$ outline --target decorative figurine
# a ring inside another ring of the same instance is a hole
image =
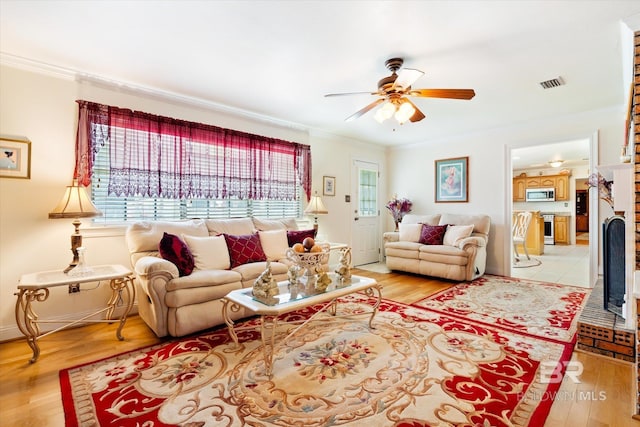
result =
[[[317,267],[317,271],[319,275],[317,280],[315,284],[315,289],[319,292],[325,292],[327,288],[332,282],[331,278],[328,275],[321,267]]]
[[[289,286],[290,297],[292,300],[297,298],[298,292],[299,290],[300,278],[302,270],[298,265],[292,265],[288,270],[287,276],[288,276],[289,283],[288,288]]]
[[[349,282],[351,279],[351,248],[345,248],[341,250],[339,261],[339,265],[335,272],[338,276],[341,283]]]
[[[289,267],[287,275],[288,275],[288,279],[291,286],[297,286],[299,283],[302,269],[297,265],[293,265]]]
[[[268,305],[275,305],[278,301],[278,299],[274,297],[279,294],[279,291],[277,281],[272,276],[271,266],[268,260],[266,268],[255,281],[253,287],[253,296],[258,300]]]

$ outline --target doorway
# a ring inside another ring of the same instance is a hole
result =
[[[353,223],[352,232],[352,260],[354,266],[375,263],[379,262],[380,257],[379,216],[379,192],[378,188],[379,176],[379,168],[377,163],[358,160],[354,160],[352,170],[352,191],[355,201],[355,206],[352,218]]]
[[[575,222],[576,245],[589,245],[589,193],[586,179],[576,179],[575,183],[576,183],[575,197],[576,203],[575,209],[576,217]]]
[[[543,245],[544,253],[535,257],[542,262],[539,266],[527,268],[514,267],[511,234],[507,233],[505,248],[505,269],[508,275],[542,281],[593,287],[598,277],[598,248],[597,199],[586,197],[583,202],[586,206],[581,213],[587,212],[587,232],[592,237],[583,244],[576,244],[575,235],[577,190],[586,189],[588,194],[588,187],[583,187],[588,171],[593,170],[598,162],[598,135],[596,131],[592,135],[563,142],[514,147],[507,147],[508,182],[506,214],[505,218],[511,219],[515,210],[538,210],[540,214],[554,214],[560,217],[565,223],[558,222],[569,238],[569,244]],[[569,182],[571,200],[530,203],[513,197],[513,177],[548,175],[554,175],[553,169],[548,164],[552,158],[560,158],[564,160],[563,168],[579,171],[579,178]],[[507,222],[506,229],[510,231],[511,223]],[[539,270],[537,277],[534,268]]]

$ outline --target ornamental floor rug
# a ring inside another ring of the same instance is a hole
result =
[[[575,339],[579,315],[589,296],[591,289],[502,276],[485,275],[473,281],[460,284],[417,302],[415,306],[432,310],[452,316],[477,321],[482,323],[549,339],[571,342]]]
[[[298,326],[278,321],[271,379],[265,376],[259,331],[251,327],[259,325],[257,317],[239,323],[238,337],[241,345],[237,348],[224,328],[60,371],[61,391],[67,426],[226,426],[325,426],[416,427],[439,426],[543,426],[552,400],[535,398],[558,390],[560,381],[546,381],[543,366],[561,367],[571,356],[573,344],[492,326],[470,319],[383,299],[370,330],[368,314],[342,318],[339,314],[356,314],[370,310],[368,296],[355,294],[340,300],[337,317],[324,312],[284,342],[280,338]],[[285,320],[306,319],[315,309],[311,308],[283,316]]]

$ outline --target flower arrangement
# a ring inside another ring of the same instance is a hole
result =
[[[399,198],[395,194],[392,199],[388,203],[387,201],[386,207],[390,212],[397,226],[401,222],[403,217],[408,213],[411,212],[412,203],[409,199],[405,198]]]
[[[594,172],[589,176],[588,181],[588,186],[593,187],[598,189],[599,197],[606,202],[613,208],[612,187],[613,181],[608,181],[599,173]]]

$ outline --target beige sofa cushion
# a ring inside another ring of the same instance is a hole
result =
[[[243,283],[249,280],[254,281],[266,268],[268,262],[255,262],[237,266],[231,271],[239,273],[242,277]],[[288,266],[286,264],[279,262],[271,262],[271,268],[272,276],[286,274],[288,270]]]
[[[238,272],[231,270],[196,270],[190,275],[172,279],[166,284],[166,290],[169,292],[187,288],[208,287],[213,287],[224,284],[231,283],[239,283],[243,277]]]
[[[208,236],[208,230],[203,220],[186,220],[184,221],[149,221],[134,223],[129,226],[125,235],[126,242],[129,250],[131,265],[135,266],[138,261],[145,256],[159,256],[159,244],[163,236],[164,232],[178,236],[186,234],[194,236]]]
[[[298,226],[295,218],[269,219],[265,219],[253,218],[253,222],[256,230],[262,231],[275,230],[298,230]]]
[[[236,218],[232,219],[223,219],[219,220],[215,219],[208,219],[204,220],[209,233],[209,235],[218,235],[222,234],[239,235],[246,235],[253,234],[255,230],[253,222],[250,218]]]
[[[420,247],[419,254],[419,259],[421,260],[439,263],[465,266],[468,262],[468,254],[463,250],[453,246],[439,245],[424,245]]]
[[[224,270],[230,268],[230,259],[226,241],[224,236],[215,236],[199,237],[183,235],[183,239],[189,248],[194,258],[195,264],[195,268],[199,270],[213,270],[220,269]]]
[[[218,300],[234,290],[241,289],[242,287],[240,282],[233,282],[231,283],[224,283],[214,286],[209,286],[190,288],[181,288],[167,293],[165,300],[167,306],[176,308],[183,307],[194,304],[198,305],[209,301]]]
[[[422,224],[418,223],[407,223],[407,225],[403,222],[399,224],[399,240],[407,242],[419,242],[422,228]]]
[[[428,215],[406,214],[403,218],[401,224],[417,224],[440,225],[441,214]]]
[[[268,261],[272,261],[279,260],[285,257],[285,254],[288,248],[287,230],[283,229],[274,229],[276,230],[258,231],[261,244]]]
[[[441,215],[439,222],[439,225],[449,224],[458,225],[465,225],[472,224],[474,225],[473,234],[481,234],[488,238],[490,223],[490,217],[486,215],[474,215],[454,214],[446,213]]]
[[[472,223],[468,225],[448,225],[444,235],[443,241],[443,245],[452,246],[456,246],[459,240],[468,237],[472,234],[474,227]]]

